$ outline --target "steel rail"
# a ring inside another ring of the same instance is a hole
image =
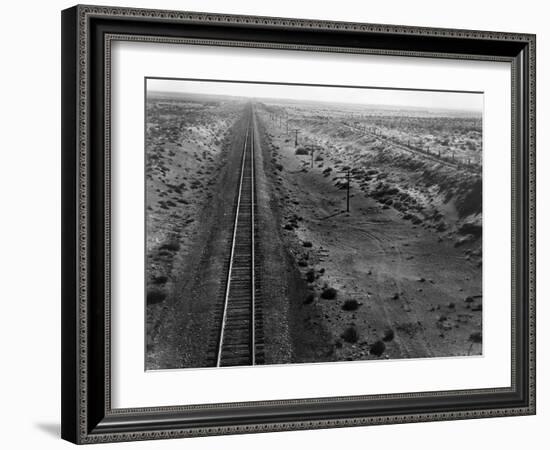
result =
[[[235,251],[236,238],[239,215],[241,199],[244,174],[244,170],[246,158],[246,151],[248,139],[249,128],[247,126],[247,131],[245,137],[241,167],[237,205],[234,222],[229,266],[224,301],[224,306],[221,327],[217,356],[216,361],[216,366],[220,368],[224,339],[224,335],[227,317],[227,312],[231,281],[231,276],[233,264],[233,259]]]
[[[255,262],[255,190],[254,121],[252,112],[246,128],[235,214],[225,289],[223,299],[223,310],[218,342],[216,352],[216,366],[229,365],[256,364],[256,297],[255,293],[256,285]]]

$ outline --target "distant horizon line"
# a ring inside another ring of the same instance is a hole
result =
[[[199,96],[216,97],[236,99],[285,101],[291,103],[300,103],[300,101],[307,103],[315,103],[333,105],[343,105],[373,107],[393,109],[425,110],[427,111],[434,110],[458,113],[459,112],[481,115],[483,111],[471,109],[465,109],[423,106],[416,106],[404,104],[361,103],[357,102],[348,102],[342,101],[340,102],[324,100],[315,100],[307,99],[299,100],[294,98],[268,97],[253,96],[249,97],[241,95],[183,92],[169,90],[150,90],[146,94],[174,94],[180,96]]]
[[[148,81],[189,82],[207,83],[213,86],[225,83],[243,86],[248,85],[282,87],[286,86],[293,87],[340,89],[352,89],[380,91],[417,93],[421,92],[447,94],[484,94],[484,91],[450,90],[441,89],[367,86],[308,83],[279,82],[269,81],[209,79],[197,78],[159,77],[152,76],[144,78],[145,90],[148,86]],[[222,97],[260,99],[267,99],[294,102],[302,101],[307,102],[330,104],[353,105],[373,106],[393,108],[402,107],[411,109],[448,111],[470,113],[483,114],[483,108],[477,108],[466,105],[461,105],[457,107],[450,107],[443,105],[418,105],[415,101],[415,107],[411,104],[394,102],[367,102],[325,99],[304,98],[293,96],[288,97],[263,95],[259,92],[255,95],[237,94],[228,94],[216,92],[196,92],[178,90],[173,86],[166,89],[156,85],[156,89],[151,91],[159,94],[168,93],[183,95],[205,95]]]
[[[408,91],[419,92],[433,92],[452,93],[475,94],[484,94],[484,91],[478,91],[443,89],[417,88],[390,87],[355,85],[322,84],[316,83],[279,82],[267,81],[241,80],[210,79],[194,78],[163,77],[153,76],[149,76],[144,79],[147,80],[182,81],[209,82],[214,83],[256,84],[265,85],[295,86],[312,87],[343,88],[358,89],[381,90]]]

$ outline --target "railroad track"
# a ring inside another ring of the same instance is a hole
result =
[[[226,277],[216,315],[213,344],[210,353],[211,363],[217,367],[226,366],[255,365],[264,363],[261,306],[261,299],[259,293],[259,282],[256,268],[259,263],[256,259],[257,249],[256,235],[257,225],[256,214],[254,138],[253,118],[251,113],[246,132],[242,154],[242,158],[229,255],[225,265]]]

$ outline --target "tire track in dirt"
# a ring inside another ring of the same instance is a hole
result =
[[[360,229],[379,249],[383,253],[389,258],[396,257],[392,261],[394,265],[394,273],[399,274],[403,271],[404,254],[402,245],[383,233],[370,230]],[[406,302],[407,311],[402,308],[406,307],[401,302],[389,301],[380,298],[378,305],[382,309],[385,320],[389,329],[395,329],[395,321],[391,319],[397,317],[405,313],[409,319],[408,322],[422,323],[420,319],[405,297],[400,300]],[[417,349],[422,347],[422,352],[427,356],[433,355],[425,338],[414,338],[414,345],[409,340],[403,339],[398,332],[394,337],[395,342],[399,347],[399,352],[405,357],[410,357],[418,353]],[[393,278],[396,293],[403,297],[406,288],[398,275]],[[383,280],[379,271],[376,276],[379,284],[383,285]],[[387,251],[388,248],[394,252]]]

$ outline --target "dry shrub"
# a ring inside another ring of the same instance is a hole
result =
[[[156,304],[161,302],[165,300],[167,296],[167,295],[165,291],[161,289],[156,287],[153,287],[148,289],[147,294],[147,304],[151,305],[152,304]]]
[[[324,299],[332,299],[336,298],[337,294],[337,290],[331,287],[327,287],[325,288],[324,288],[321,294],[321,297]]]
[[[386,346],[384,342],[380,340],[374,343],[370,346],[369,351],[372,355],[379,357],[383,354],[386,348]]]
[[[359,308],[359,304],[357,300],[353,299],[349,300],[346,300],[342,306],[342,309],[346,311],[354,311],[358,309]]]
[[[159,250],[178,251],[180,248],[180,243],[177,241],[174,240],[166,242],[160,246]]]
[[[343,340],[349,343],[356,343],[359,339],[359,333],[356,327],[352,325],[353,326],[350,326],[343,332],[341,336]]]

